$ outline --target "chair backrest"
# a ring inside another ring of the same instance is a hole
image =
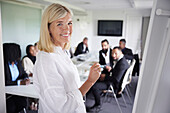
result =
[[[21,50],[19,45],[14,43],[4,43],[3,46],[4,60],[6,62],[10,62],[18,60],[20,60],[21,56]]]
[[[131,82],[132,78],[132,76],[134,68],[136,61],[137,60],[133,59],[131,65],[130,63],[130,67],[128,67],[132,69],[131,70],[129,74],[128,83],[129,84]]]
[[[119,93],[123,91],[125,87],[129,82],[129,79],[131,79],[132,74],[135,63],[136,62],[134,58],[130,66],[127,70],[124,76],[123,81],[121,87],[121,91]]]

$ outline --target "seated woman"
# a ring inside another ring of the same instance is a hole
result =
[[[23,64],[24,69],[29,76],[32,76],[33,70],[34,65],[36,60],[36,54],[35,47],[33,45],[29,45],[26,47],[26,51],[27,55],[25,56],[24,57],[22,61],[22,66]]]
[[[27,55],[23,57],[22,64],[24,68],[24,69],[29,76],[32,76],[33,74],[33,69],[36,59],[36,49],[34,45],[29,45],[26,47],[26,51]],[[29,98],[28,101],[29,99],[30,109],[33,110],[37,110],[37,104],[38,100],[33,98]]]

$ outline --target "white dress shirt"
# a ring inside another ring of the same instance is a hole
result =
[[[108,48],[107,54],[106,56],[103,52],[102,54],[105,59],[106,65],[110,65],[110,48]]]
[[[83,52],[87,51],[86,50],[86,46],[87,45],[83,44]]]
[[[33,73],[34,64],[33,63],[30,58],[26,57],[22,60],[22,65],[24,68],[24,69],[28,75],[32,73]]]
[[[16,79],[17,79],[19,75],[19,71],[16,63],[13,65],[9,63],[9,68],[11,73],[12,81],[16,81]]]
[[[39,94],[39,113],[86,113],[85,106],[84,104],[82,95],[79,89],[80,84],[80,80],[78,72],[76,67],[68,56],[65,51],[63,51],[61,47],[55,47],[55,49],[54,53],[49,53],[41,51],[38,54],[36,62],[34,67],[34,71],[33,82]]]
[[[116,61],[114,59],[113,63],[113,67],[111,68],[114,68],[119,60],[123,58],[124,57],[123,53]]]

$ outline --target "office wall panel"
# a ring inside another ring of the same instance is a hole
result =
[[[39,37],[41,18],[41,9],[24,6],[15,4],[13,4],[2,2],[2,39],[3,43],[6,42],[14,42],[20,44],[22,52],[22,56],[26,55],[25,54],[25,49],[28,44],[33,44],[38,41]]]

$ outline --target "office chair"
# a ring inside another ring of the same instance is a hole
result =
[[[131,96],[131,92],[129,88],[129,87],[132,81],[133,72],[136,62],[136,60],[134,58],[131,63],[129,68],[131,68],[131,70],[129,74],[129,78],[128,78],[126,90],[128,91],[129,89],[129,93]]]
[[[3,49],[4,61],[4,65],[8,64],[6,65],[8,65],[9,62],[19,62],[21,58],[21,50],[19,45],[15,43],[4,43],[3,45]],[[5,68],[9,67],[7,66],[8,67],[4,66],[6,75],[8,73],[10,73],[10,70]],[[7,95],[6,101],[7,100],[13,97],[13,95]],[[26,113],[26,107],[27,106],[23,107],[21,111],[24,111],[22,112]],[[14,85],[12,84],[7,83],[9,82],[5,82],[5,85]],[[7,79],[5,75],[5,80],[6,81],[7,81],[6,78]]]
[[[26,110],[26,108],[22,108],[24,109],[19,112],[20,113],[27,113]]]
[[[121,90],[117,93],[121,95],[123,100],[125,104],[125,108],[127,105],[127,104],[123,94],[124,89],[130,101],[131,104],[132,102],[132,101],[128,92],[126,88],[126,84],[127,85],[131,82],[132,76],[132,72],[134,67],[135,61],[136,60],[133,60],[129,68],[127,69],[125,74],[121,85]],[[104,90],[104,93],[106,93],[104,100],[105,101],[107,97],[107,96],[109,93],[113,94],[114,97],[118,106],[120,113],[122,113],[122,111],[118,100],[116,96],[116,94],[114,90],[114,88],[112,84],[110,84],[108,90]]]
[[[21,56],[21,50],[19,45],[14,43],[4,43],[3,46],[4,60],[5,64],[7,62],[17,61],[15,60],[20,60]]]

